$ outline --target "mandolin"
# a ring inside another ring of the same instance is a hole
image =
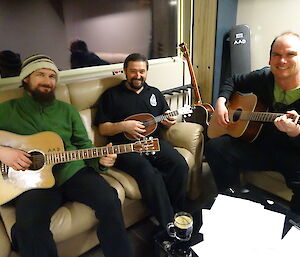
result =
[[[158,123],[163,120],[173,116],[184,115],[188,115],[192,113],[193,109],[190,105],[186,105],[182,107],[169,113],[160,115],[156,117],[155,118],[152,114],[146,113],[142,113],[133,115],[126,118],[125,121],[128,120],[132,120],[141,121],[145,127],[146,132],[143,133],[144,136],[147,136],[154,132],[157,128],[157,123]],[[124,132],[125,137],[130,140],[135,140],[135,138],[130,134],[126,132]]]

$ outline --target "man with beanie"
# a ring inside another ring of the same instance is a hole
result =
[[[95,210],[95,216],[102,222],[98,224],[97,235],[101,240],[103,252],[106,257],[132,257],[132,251],[126,233],[121,210],[121,205],[116,192],[97,172],[113,165],[115,161],[116,155],[109,155],[99,159],[81,160],[55,165],[52,170],[56,183],[51,189],[35,189],[24,192],[12,201],[16,208],[16,222],[12,229],[12,235],[13,245],[22,257],[58,257],[57,251],[53,236],[49,228],[51,217],[64,201],[76,201],[84,204]],[[69,104],[56,100],[54,93],[59,76],[59,72],[55,64],[47,55],[37,55],[27,58],[23,63],[20,76],[24,90],[24,97],[11,100],[0,104],[0,129],[12,132],[21,135],[30,135],[44,131],[52,131],[58,134],[62,139],[66,150],[72,150],[90,148],[94,147],[92,143],[88,138],[87,133],[77,110]],[[29,167],[31,162],[27,153],[18,150],[11,154],[12,160],[11,167],[17,170],[23,170]]]

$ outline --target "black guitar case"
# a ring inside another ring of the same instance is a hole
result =
[[[236,74],[247,73],[251,71],[251,67],[250,34],[250,30],[249,26],[245,25],[235,25],[230,31],[230,49],[231,71],[231,75]]]

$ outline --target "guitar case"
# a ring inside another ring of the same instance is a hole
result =
[[[236,74],[247,73],[251,71],[251,63],[250,36],[250,30],[249,26],[245,25],[237,25],[233,27],[232,28],[229,33],[230,41],[230,49],[231,71],[231,75]]]

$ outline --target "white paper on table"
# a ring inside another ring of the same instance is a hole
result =
[[[231,257],[240,256],[242,251],[245,257],[260,256],[273,256],[277,257],[280,252],[277,248],[280,244],[285,215],[267,210],[260,204],[247,200],[221,195],[219,195],[210,210],[203,210],[202,214],[203,224],[200,230],[204,237],[204,241],[191,248],[200,256],[229,256]]]

